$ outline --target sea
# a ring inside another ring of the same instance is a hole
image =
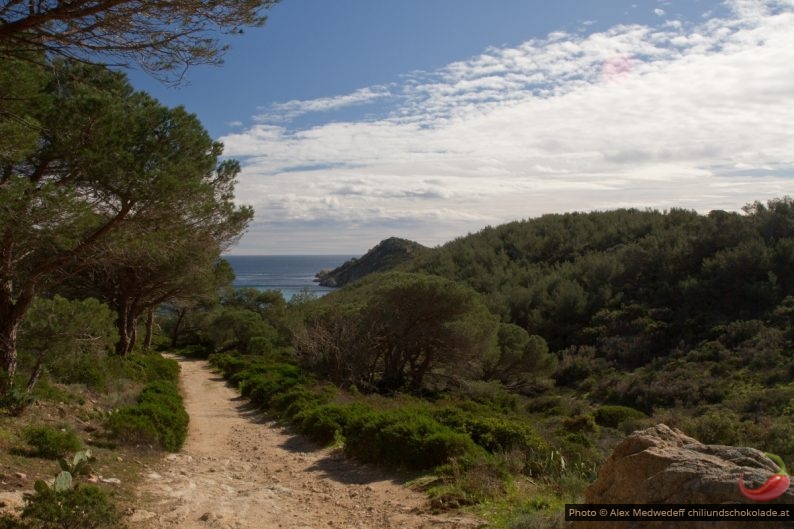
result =
[[[238,288],[247,287],[262,290],[277,290],[282,292],[284,298],[288,301],[296,294],[306,291],[318,297],[330,292],[333,288],[323,287],[314,281],[316,273],[324,269],[332,269],[337,267],[354,256],[350,255],[291,255],[287,256],[269,255],[258,256],[250,255],[227,255],[223,257],[229,262],[233,269],[236,277],[233,285]]]

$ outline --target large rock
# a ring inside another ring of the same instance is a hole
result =
[[[654,427],[632,433],[617,446],[599,471],[597,480],[586,491],[586,502],[602,504],[748,504],[761,505],[785,503],[794,503],[794,486],[776,500],[761,504],[744,497],[737,486],[740,474],[748,488],[757,488],[779,469],[777,465],[755,448],[704,444],[676,429],[661,424]],[[759,522],[753,525],[743,522],[689,522],[674,524],[667,522],[579,522],[573,526],[577,528],[602,529],[620,527],[624,529],[684,527],[688,529],[744,529],[751,527],[779,528],[792,527],[792,523]]]

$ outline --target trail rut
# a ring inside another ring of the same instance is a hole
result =
[[[190,428],[186,444],[181,452],[166,456],[159,468],[147,470],[144,483],[139,492],[139,503],[128,519],[130,527],[202,529],[315,529],[324,528],[353,529],[429,529],[474,528],[483,526],[481,521],[464,515],[434,515],[429,512],[426,497],[401,485],[392,477],[378,470],[356,464],[343,456],[338,450],[321,449],[299,437],[292,435],[248,406],[246,402],[202,361],[180,360],[182,385],[186,408],[190,416]]]

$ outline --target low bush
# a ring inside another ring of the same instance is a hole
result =
[[[614,428],[618,428],[627,421],[641,419],[647,417],[644,413],[636,409],[624,406],[614,405],[604,405],[596,409],[593,414],[596,424],[605,427]]]
[[[364,461],[383,463],[391,466],[415,469],[428,469],[445,463],[450,459],[478,451],[470,437],[441,424],[429,416],[416,413],[411,410],[388,410],[380,412],[375,411],[361,412],[351,416],[344,429],[345,442],[345,451],[352,456]]]
[[[5,395],[0,398],[0,410],[13,416],[18,416],[29,406],[36,400],[28,391],[21,389],[17,386]]]
[[[157,444],[170,451],[176,451],[180,449],[186,437],[189,418],[176,385],[166,380],[160,380],[148,383],[139,396],[135,405],[124,407],[109,415],[105,422],[105,426],[112,436],[123,442],[134,444]]]
[[[327,404],[321,406],[307,407],[293,417],[293,421],[299,431],[308,437],[322,444],[329,444],[344,435],[345,425],[349,423],[350,418],[352,415],[349,405]]]
[[[106,364],[106,357],[93,355],[74,355],[54,360],[48,364],[47,369],[49,374],[53,379],[65,384],[83,384],[93,389],[103,390],[107,387],[108,379],[108,370]]]
[[[63,491],[56,491],[47,487],[37,487],[36,493],[24,495],[26,503],[20,519],[5,525],[0,520],[0,528],[39,529],[108,529],[117,527],[121,517],[119,512],[102,489],[92,485],[82,485]]]
[[[526,453],[534,452],[547,453],[550,449],[546,442],[531,427],[525,420],[511,419],[506,417],[477,415],[452,407],[445,407],[432,411],[433,417],[441,423],[457,431],[467,433],[475,443],[491,453],[504,452],[514,449],[522,450]]]
[[[49,426],[32,426],[25,428],[22,432],[22,438],[31,448],[29,455],[50,459],[55,459],[80,450],[82,447],[82,443],[73,430],[65,426],[60,428],[56,428]]]
[[[279,393],[285,392],[308,381],[308,377],[295,365],[280,363],[256,364],[233,375],[229,379],[232,384],[237,384],[242,395],[249,398],[255,404],[262,407],[269,407],[271,397]]]
[[[456,458],[467,457],[481,458],[488,452],[495,454],[510,452],[521,454],[520,468],[530,473],[540,471],[534,462],[548,459],[552,449],[524,419],[495,413],[493,402],[482,403],[466,400],[440,407],[413,401],[394,407],[356,398],[348,403],[333,402],[332,398],[338,398],[338,390],[313,385],[313,379],[298,367],[292,364],[230,354],[217,354],[210,357],[210,363],[221,370],[226,378],[256,405],[291,423],[299,432],[320,443],[327,444],[343,440],[345,453],[360,460],[395,467],[424,470],[443,465]]]
[[[565,429],[570,432],[582,434],[593,434],[598,432],[598,426],[593,416],[588,414],[578,414],[564,419],[563,419],[562,424]]]
[[[228,378],[237,373],[249,367],[254,363],[253,359],[237,355],[225,353],[220,353],[218,354],[213,354],[208,357],[208,360],[211,365],[219,369],[223,373],[224,377]]]
[[[179,377],[179,365],[176,361],[163,357],[158,354],[143,354],[139,355],[133,355],[126,359],[128,372],[132,375],[132,378],[143,381],[165,380],[177,384]]]
[[[285,392],[274,395],[270,400],[270,409],[277,415],[291,420],[296,416],[302,413],[306,410],[320,406],[328,401],[328,396],[309,389],[303,385],[297,385]]]

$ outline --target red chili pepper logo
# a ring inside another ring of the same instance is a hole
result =
[[[757,501],[769,501],[780,497],[788,488],[790,484],[790,479],[786,471],[785,465],[780,457],[770,453],[765,453],[765,455],[776,462],[780,468],[777,474],[772,475],[763,485],[755,489],[747,489],[743,483],[742,475],[741,474],[738,482],[740,490],[745,497]]]

